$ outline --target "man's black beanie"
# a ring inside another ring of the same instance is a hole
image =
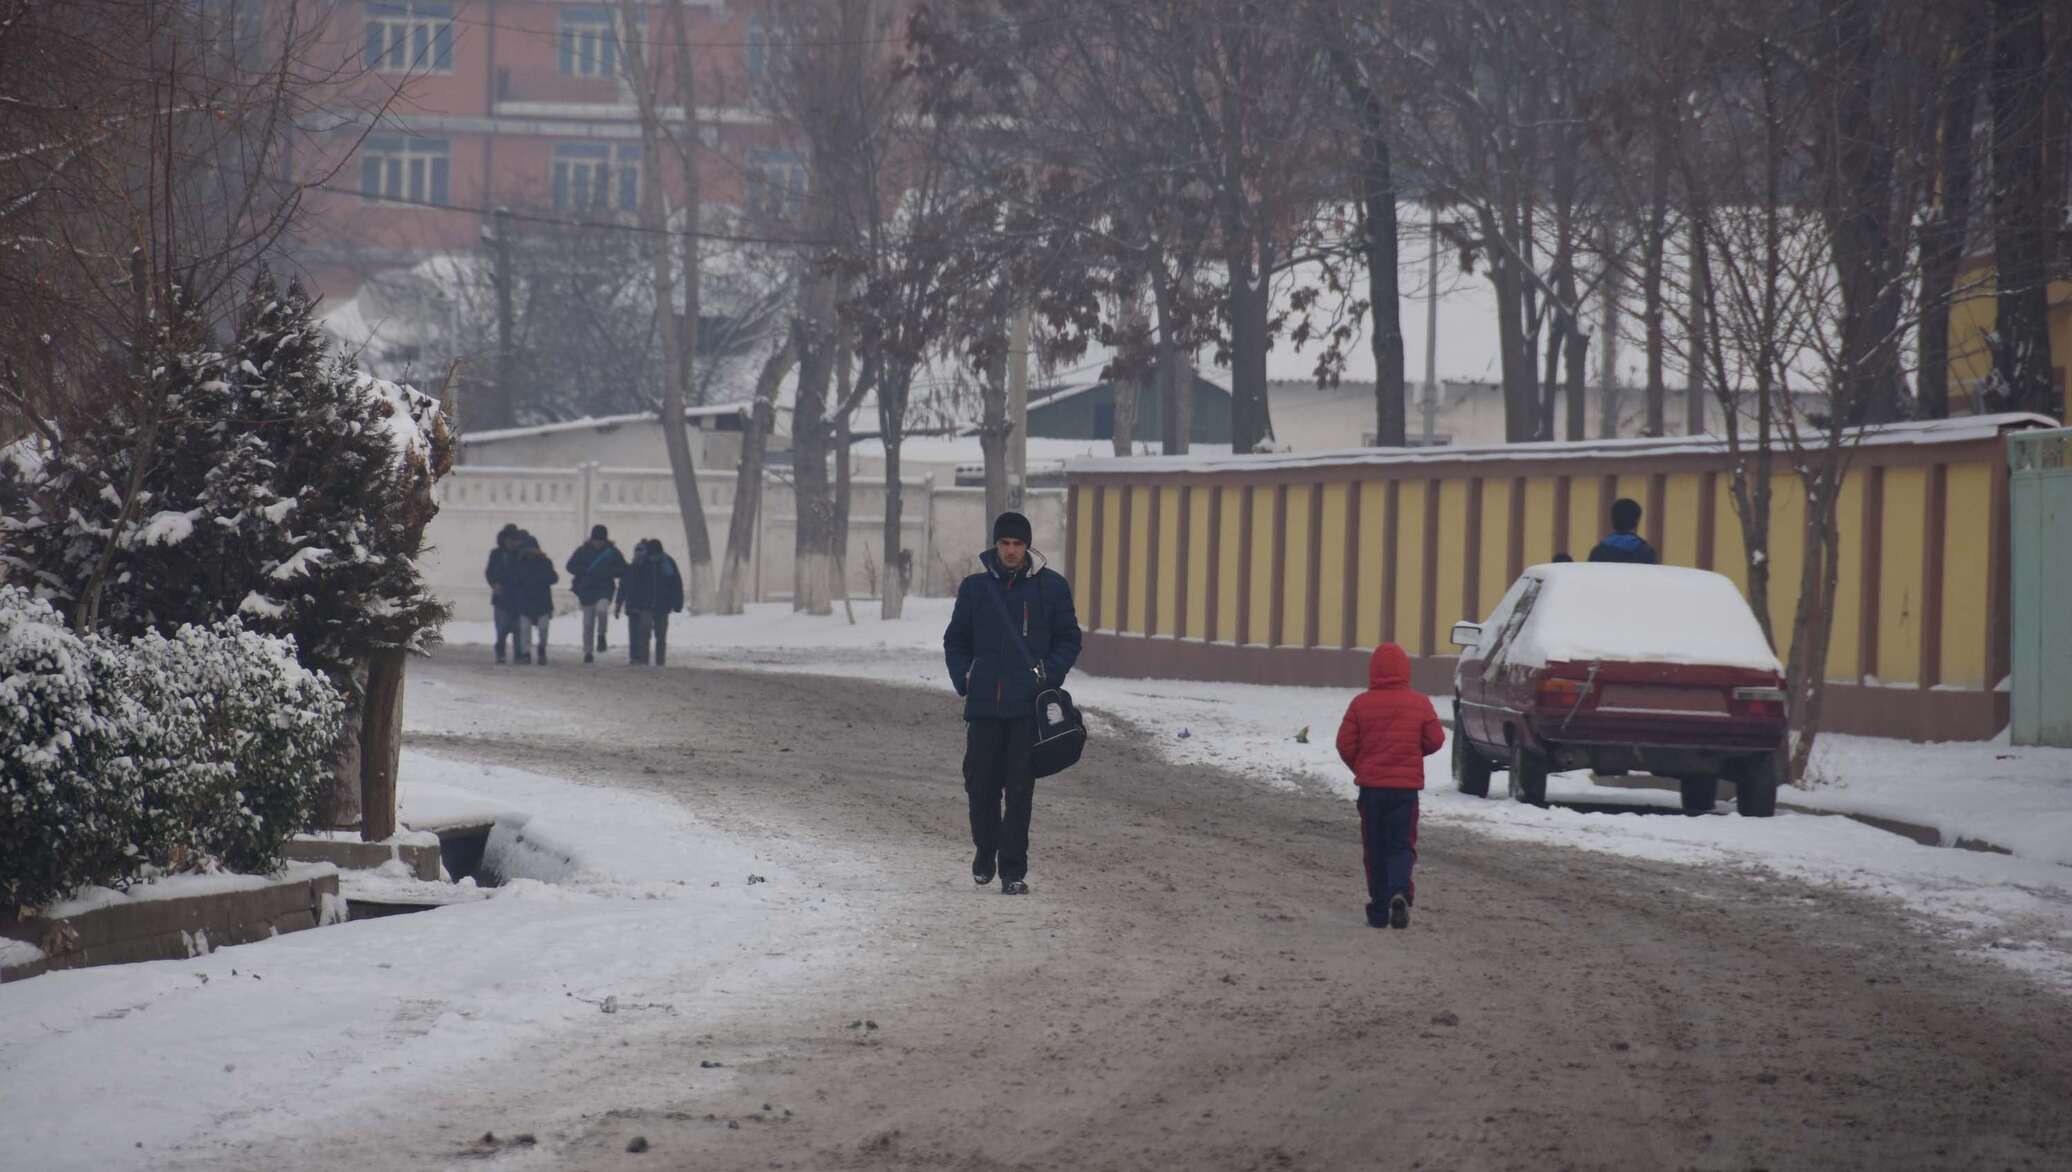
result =
[[[1007,539],[1017,540],[1027,545],[1032,543],[1033,531],[1030,521],[1021,513],[1010,511],[1001,513],[993,524],[992,539],[994,543]]]

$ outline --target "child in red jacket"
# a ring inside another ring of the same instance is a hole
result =
[[[1373,927],[1407,928],[1409,906],[1414,900],[1413,870],[1420,791],[1424,784],[1424,758],[1439,751],[1445,742],[1445,732],[1429,699],[1410,688],[1410,659],[1400,646],[1386,642],[1376,648],[1370,662],[1370,687],[1350,703],[1336,739],[1340,756],[1355,773],[1362,828],[1363,851],[1370,901],[1367,906],[1368,924]]]

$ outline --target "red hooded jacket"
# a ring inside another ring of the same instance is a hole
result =
[[[1445,732],[1429,699],[1409,687],[1410,669],[1408,656],[1399,645],[1384,643],[1376,648],[1370,662],[1370,688],[1350,703],[1337,736],[1337,749],[1361,788],[1423,789],[1425,757],[1438,751],[1445,743]]]

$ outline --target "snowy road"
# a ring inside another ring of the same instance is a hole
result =
[[[210,1167],[894,1168],[1809,1167],[2065,1167],[2072,1156],[2072,1019],[2023,975],[1939,948],[1886,905],[1832,889],[1487,837],[1457,823],[1427,823],[1413,930],[1375,933],[1362,925],[1359,846],[1349,805],[1314,785],[1277,789],[1205,768],[1176,766],[1121,737],[1103,739],[1079,770],[1039,786],[1030,899],[974,891],[967,877],[955,701],[944,693],[808,675],[701,670],[495,669],[482,648],[449,648],[413,675],[412,705],[443,732],[412,737],[415,749],[664,797],[763,852],[772,886],[846,910],[779,930],[688,1012],[607,1019],[479,1065],[449,1089],[386,1105],[370,1122],[331,1117],[315,1130],[213,1148]],[[482,1132],[536,1134],[533,1147],[470,1145]],[[643,996],[667,1000],[668,974],[649,964]]]

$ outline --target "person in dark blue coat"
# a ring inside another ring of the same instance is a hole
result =
[[[515,590],[507,590],[507,580],[518,559],[521,545],[519,526],[508,522],[499,533],[495,545],[488,556],[484,577],[490,587],[495,631],[495,662],[506,663],[506,643],[516,640],[516,653],[523,655],[527,645],[518,630],[519,618],[514,602]]]
[[[515,664],[547,663],[548,632],[553,611],[552,587],[560,580],[553,563],[532,534],[521,530],[515,535],[519,553],[506,579],[506,588],[517,616]],[[527,651],[536,644],[536,651]]]
[[[606,633],[619,580],[627,568],[627,563],[616,545],[611,542],[606,525],[594,525],[589,539],[571,555],[565,567],[583,615],[584,663],[594,662],[594,652],[606,651]]]
[[[650,643],[654,666],[665,666],[667,634],[670,614],[683,610],[684,599],[683,584],[677,563],[665,552],[659,540],[650,538],[637,542],[633,559],[621,580],[615,612],[629,614],[629,663],[645,666],[650,660]]]
[[[983,569],[962,581],[943,641],[951,684],[964,699],[967,736],[964,772],[975,853],[971,870],[976,884],[987,885],[998,875],[1003,895],[1027,894],[1028,840],[1035,780],[1031,758],[1036,730],[1036,699],[1043,690],[1062,686],[1081,649],[1081,637],[1070,589],[1064,576],[1044,566],[1031,547],[1032,525],[1022,513],[1002,513],[993,525],[993,548],[979,555]]]
[[[1636,532],[1643,514],[1641,504],[1629,498],[1620,498],[1613,503],[1611,510],[1612,533],[1606,537],[1591,551],[1588,560],[1594,562],[1645,564],[1659,564],[1660,559],[1656,550]]]

